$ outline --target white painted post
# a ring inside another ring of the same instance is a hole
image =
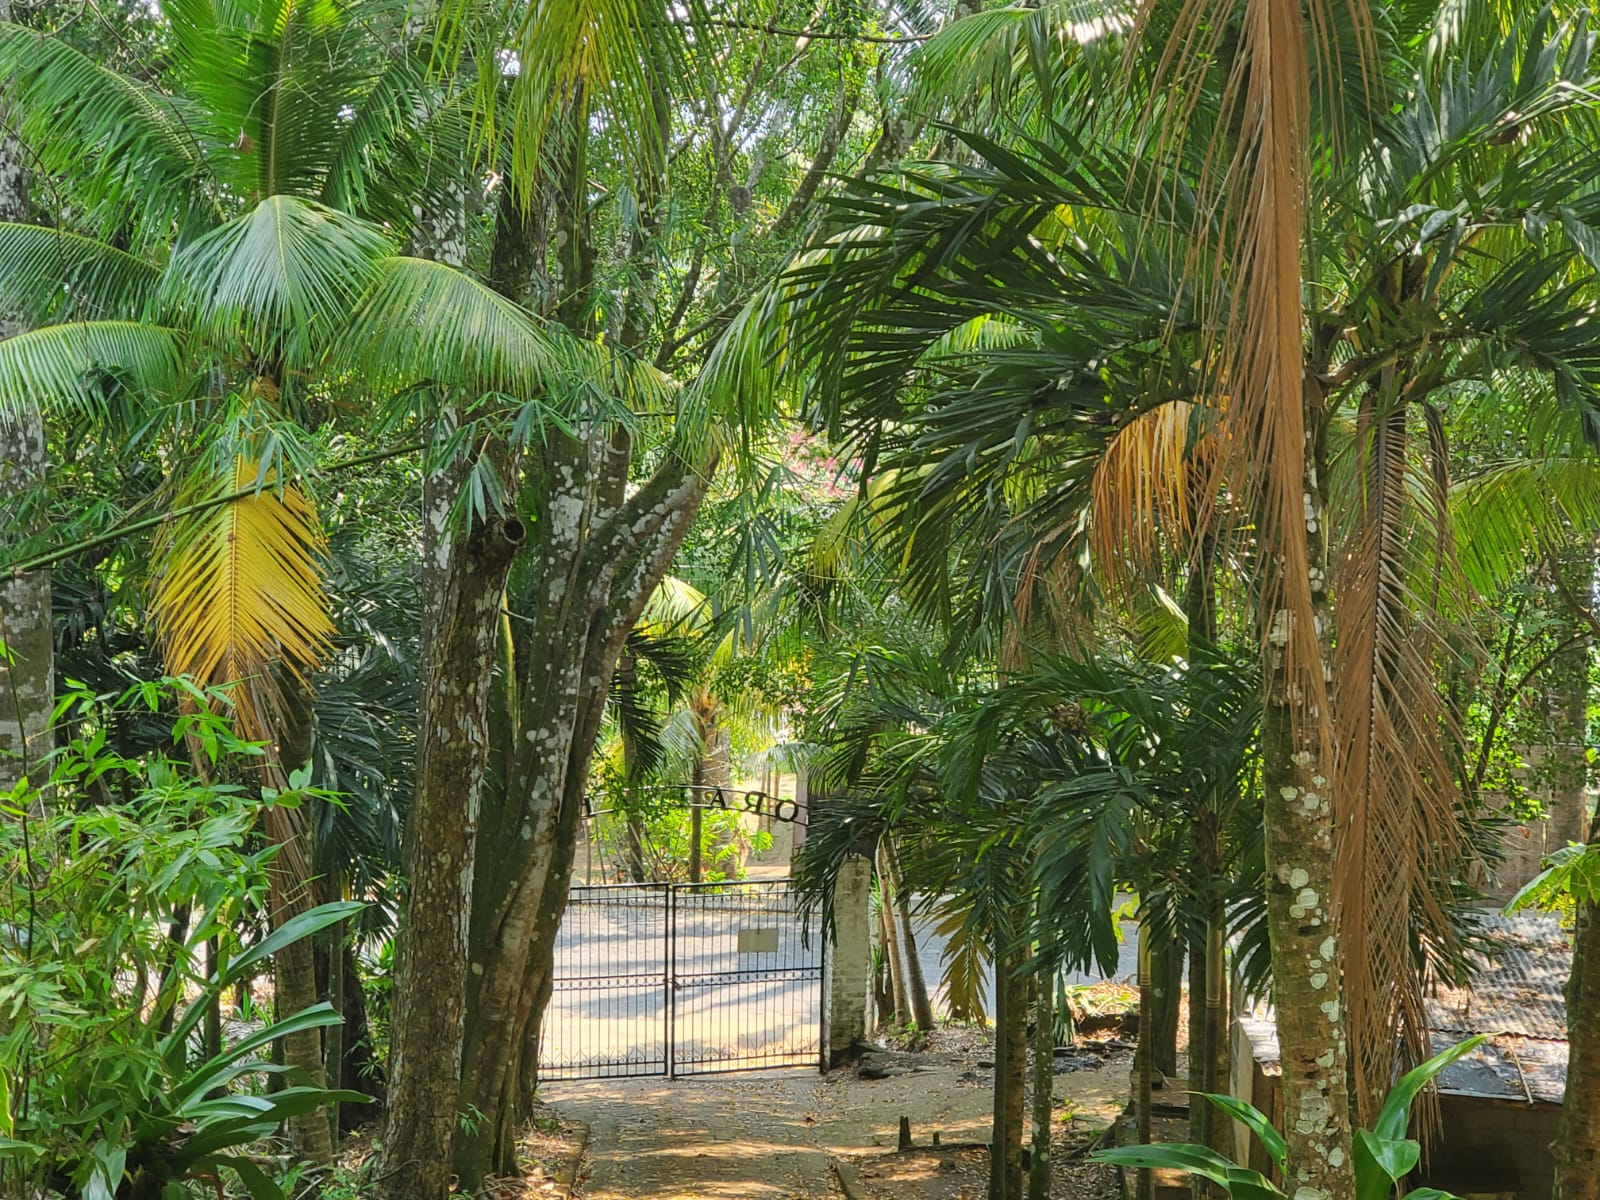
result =
[[[841,865],[834,887],[834,928],[828,951],[830,971],[827,992],[828,1065],[832,1068],[854,1058],[858,1044],[865,1040],[871,1028],[872,993],[870,903],[872,864],[866,857],[852,856]]]

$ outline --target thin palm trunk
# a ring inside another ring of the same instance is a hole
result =
[[[1152,1069],[1156,1076],[1170,1078],[1176,1075],[1179,1016],[1182,1005],[1182,985],[1185,951],[1185,941],[1177,930],[1164,930],[1153,934],[1150,952],[1151,966],[1151,1025],[1149,1031]]]
[[[897,852],[892,841],[885,841],[884,848],[893,894],[892,905],[898,918],[900,947],[905,965],[905,981],[911,1015],[919,1029],[926,1033],[934,1028],[935,1020],[929,992],[919,956],[910,911],[910,898],[906,892]]]
[[[899,949],[896,922],[893,916],[890,890],[881,871],[882,856],[880,851],[880,867],[879,916],[883,950],[890,986],[889,990],[893,1000],[893,1024],[898,1027],[904,1026],[910,1013],[905,983],[903,963]]]
[[[345,955],[346,921],[339,921],[331,928],[328,939],[329,947],[327,957],[328,973],[327,1000],[340,1015],[340,1023],[327,1027],[324,1033],[324,1077],[332,1087],[339,1087],[342,1079],[345,1050]],[[327,1114],[330,1130],[332,1149],[337,1151],[340,1138],[341,1124],[340,1104],[336,1101],[328,1106]]]
[[[1051,1200],[1051,1157],[1054,1068],[1054,989],[1049,976],[1037,974],[1032,977],[1035,991],[1031,1106],[1032,1126],[1031,1151],[1028,1169],[1027,1200]]]
[[[1578,901],[1573,963],[1566,993],[1569,1051],[1566,1088],[1556,1144],[1554,1200],[1600,1200],[1600,904],[1590,900]],[[1589,853],[1600,853],[1600,815],[1590,822],[1588,836]]]
[[[1007,952],[997,947],[995,957],[995,1028],[993,1122],[990,1150],[990,1171],[988,1200],[1022,1200],[1022,1134],[1026,1098],[1027,1014],[1027,980],[1021,976],[1022,956],[1015,951]]]
[[[1139,1145],[1149,1145],[1152,1139],[1152,1093],[1154,1070],[1154,1041],[1152,1030],[1154,1007],[1150,923],[1142,912],[1139,923],[1138,972],[1139,1033],[1135,1057],[1135,1115],[1136,1135]],[[1147,1168],[1140,1168],[1136,1176],[1136,1200],[1152,1200],[1154,1193],[1153,1172]]]

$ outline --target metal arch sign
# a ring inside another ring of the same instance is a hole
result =
[[[657,792],[665,791],[702,797],[690,801],[689,807],[752,814],[791,824],[806,824],[802,812],[794,799],[768,794],[758,790],[742,790],[712,786],[684,785],[652,785],[639,790]],[[586,820],[615,810],[595,808],[591,796],[585,795],[583,799],[583,816]]]

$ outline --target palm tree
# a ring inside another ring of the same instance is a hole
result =
[[[72,229],[0,225],[0,287],[23,304],[35,328],[0,342],[0,412],[15,413],[25,402],[89,414],[126,397],[180,466],[158,548],[154,612],[171,671],[230,686],[241,730],[267,747],[262,786],[277,789],[310,758],[307,692],[332,635],[322,577],[323,537],[312,494],[316,466],[304,432],[334,400],[391,402],[422,379],[436,386],[544,394],[562,358],[539,326],[469,276],[399,254],[392,237],[404,230],[417,180],[436,182],[416,152],[430,137],[449,139],[451,110],[415,55],[395,52],[402,15],[384,6],[343,10],[267,4],[215,8],[201,2],[164,9],[171,46],[170,92],[101,67],[63,42],[13,26],[0,27],[0,72],[39,164],[70,188],[77,217]],[[274,870],[273,919],[280,924],[310,903],[310,852],[302,813],[268,804],[263,815],[269,837],[282,847]],[[308,943],[279,966],[279,1002],[287,1014],[315,1001]],[[314,1032],[286,1047],[290,1062],[317,1077],[322,1063]],[[311,1114],[296,1131],[313,1158],[328,1154],[327,1123]],[[388,229],[355,214],[357,208],[391,222]]]
[[[1542,374],[1565,402],[1592,405],[1597,379],[1584,332],[1590,192],[1569,164],[1588,103],[1568,80],[1588,78],[1588,31],[1537,18],[1509,31],[1470,29],[1462,66],[1429,55],[1435,15],[1408,10],[1388,23],[1369,77],[1398,98],[1345,119],[1346,138],[1304,168],[1312,102],[1333,105],[1337,70],[1353,71],[1359,47],[1335,47],[1321,60],[1311,93],[1300,12],[1263,0],[1198,35],[1202,46],[1231,28],[1253,67],[1239,76],[1186,75],[1156,60],[1174,114],[1199,128],[1248,128],[1256,140],[1219,149],[1236,191],[1217,193],[1202,138],[1165,143],[1166,158],[1074,111],[1032,137],[966,138],[968,157],[866,182],[838,205],[827,248],[794,272],[774,312],[809,326],[811,386],[824,413],[856,430],[878,466],[899,472],[901,510],[925,549],[931,595],[950,569],[946,546],[966,546],[991,592],[1014,596],[1025,530],[1051,528],[1060,549],[1085,532],[1083,480],[1109,436],[1172,398],[1198,400],[1217,431],[1228,490],[1207,486],[1202,508],[1234,496],[1225,524],[1249,535],[1231,551],[1245,569],[1266,664],[1264,779],[1281,1038],[1296,1081],[1287,1098],[1294,1161],[1332,1195],[1348,1191],[1343,1051],[1348,1006],[1363,1097],[1388,1075],[1397,1030],[1413,1044],[1421,1033],[1414,980],[1415,931],[1448,945],[1448,921],[1424,881],[1451,878],[1456,837],[1436,673],[1463,607],[1441,483],[1448,453],[1437,415],[1463,381],[1509,370]],[[1329,898],[1337,881],[1350,937],[1343,1006],[1324,1003],[1342,949]],[[1206,241],[1221,205],[1225,264],[1196,272]],[[1300,189],[1312,178],[1326,197],[1309,211]],[[1301,279],[1315,278],[1311,311],[1301,314]],[[1206,96],[1227,98],[1229,120],[1205,110]],[[1346,833],[1334,874],[1334,809]],[[1167,32],[1163,8],[1151,5],[1142,20]],[[1206,337],[1220,328],[1227,352],[1213,359]],[[1522,216],[1549,211],[1549,238]],[[1122,499],[1148,513],[1144,491]],[[947,348],[963,337],[964,363]]]

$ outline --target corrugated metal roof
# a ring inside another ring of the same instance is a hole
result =
[[[1569,940],[1554,918],[1542,914],[1486,915],[1481,924],[1481,952],[1476,953],[1477,968],[1467,988],[1437,986],[1426,1002],[1434,1052],[1440,1052],[1475,1034],[1487,1034],[1491,1039],[1445,1070],[1438,1079],[1441,1093],[1523,1103],[1562,1103],[1565,1090],[1568,1054],[1564,994],[1572,957]],[[1246,1017],[1239,1019],[1258,1066],[1268,1074],[1277,1075],[1279,1055],[1275,1027],[1268,1013],[1265,1019]]]
[[[1428,1022],[1433,1030],[1467,1035],[1482,1033],[1559,1041],[1566,1039],[1564,991],[1571,966],[1571,950],[1567,937],[1554,918],[1539,914],[1520,914],[1510,917],[1496,915],[1485,918],[1481,926],[1487,952],[1475,955],[1478,966],[1467,988],[1439,987],[1427,999]]]

